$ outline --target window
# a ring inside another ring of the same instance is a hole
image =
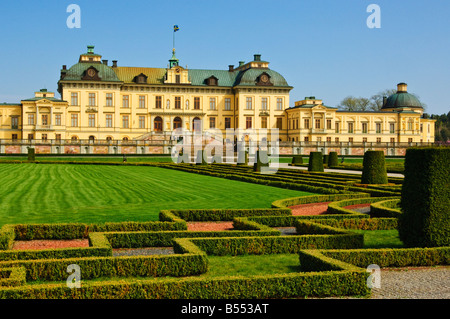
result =
[[[252,127],[252,117],[246,117],[246,129],[251,129]]]
[[[123,115],[122,118],[122,128],[129,128],[129,116],[127,115]]]
[[[162,96],[156,96],[155,99],[155,108],[160,109],[162,108]]]
[[[210,98],[210,110],[215,110],[216,108],[216,99],[214,98]]]
[[[154,131],[158,131],[158,132],[162,131],[163,121],[161,117],[157,116],[154,120]]]
[[[145,128],[145,116],[139,116],[139,128],[141,128],[141,129]]]
[[[349,143],[353,143],[353,138],[351,136],[349,139]]]
[[[266,110],[268,109],[267,98],[261,98],[261,108],[262,110]]]
[[[55,117],[55,124],[56,126],[60,126],[61,124],[61,114],[56,114]]]
[[[348,133],[354,133],[354,123],[348,123]]]
[[[362,133],[363,133],[367,134],[368,132],[368,123],[362,123]]]
[[[129,95],[124,95],[122,99],[122,107],[125,108],[129,108]]]
[[[337,122],[335,124],[335,133],[339,133],[340,131],[340,124],[341,123]]]
[[[112,114],[106,114],[106,121],[105,125],[107,128],[111,128],[112,126]]]
[[[283,119],[281,118],[277,118],[277,129],[281,130],[282,128]]]
[[[231,99],[229,98],[225,98],[225,110],[231,110]]]
[[[413,130],[413,121],[409,121],[407,124],[407,130]]]
[[[247,97],[246,100],[246,108],[247,110],[251,110],[252,108],[252,99],[251,97]]]
[[[173,121],[173,129],[181,128],[182,126],[182,121],[180,117],[176,117]]]
[[[363,139],[363,143],[367,143],[367,138],[365,136]]]
[[[326,137],[326,141],[327,143],[331,143],[331,137]]]
[[[423,124],[420,124],[420,131],[422,134],[423,130]]]
[[[175,109],[181,109],[181,97],[175,97]]]
[[[215,123],[216,125],[216,118],[214,117],[210,117],[209,120],[209,126],[210,128],[214,128],[216,127]]]
[[[309,142],[309,137],[307,136],[305,136],[304,139],[305,142]]]
[[[48,137],[47,138],[47,134],[42,134],[42,141],[47,141]]]
[[[390,142],[393,143],[395,143],[395,138],[390,138]]]
[[[322,138],[321,137],[317,137],[317,142],[322,142]]]
[[[381,138],[379,137],[376,138],[376,143],[381,143]]]
[[[200,108],[200,97],[194,97],[194,108],[195,110],[199,110]]]
[[[295,122],[295,129],[298,129],[299,127],[299,119],[296,119]]]
[[[277,98],[277,110],[283,110],[283,99],[281,98]]]
[[[28,114],[28,125],[34,125],[35,123],[35,114]]]
[[[42,121],[42,125],[48,125],[48,116],[47,114],[43,114],[41,117]]]
[[[320,129],[321,127],[321,120],[319,119],[315,119],[315,129]]]
[[[226,117],[225,120],[225,129],[231,128],[231,119],[230,117]]]
[[[376,123],[376,133],[379,133],[377,134],[381,133],[381,123]]]
[[[34,135],[32,134],[28,134],[28,140],[33,140],[34,139]]]
[[[106,93],[106,106],[109,107],[113,106],[113,97],[112,93]]]
[[[331,119],[327,119],[327,129],[330,130],[331,130],[332,126],[332,120]]]
[[[62,140],[61,139],[61,134],[55,134],[55,139],[58,141]]]
[[[267,117],[261,117],[261,128],[263,129],[267,129]]]
[[[96,94],[94,93],[89,93],[88,98],[89,96],[89,106],[96,106]]]
[[[391,134],[395,133],[395,124],[394,123],[390,123],[390,132]]]
[[[310,127],[310,120],[308,119],[304,119],[304,127],[305,129],[309,129]]]
[[[110,136],[107,136],[106,139],[106,141],[110,142],[114,139]]]
[[[177,84],[181,83],[180,76],[178,73],[176,76],[175,74],[176,84]]]
[[[74,106],[78,106],[78,93],[71,93],[71,105]]]
[[[339,143],[339,137],[336,137],[335,139],[335,143]]]
[[[19,123],[19,118],[17,117],[11,117],[11,128],[14,129],[18,129]]]
[[[413,142],[413,138],[408,138],[408,143],[412,143]]]
[[[95,127],[95,114],[89,114],[88,117],[88,126],[91,127]]]
[[[78,127],[78,114],[71,114],[71,127]]]
[[[139,98],[139,108],[145,108],[146,106],[145,100],[145,96],[140,95]]]

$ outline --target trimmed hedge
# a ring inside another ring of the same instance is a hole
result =
[[[406,248],[384,249],[375,249],[323,250],[320,252],[328,257],[336,259],[364,268],[371,264],[376,264],[381,267],[404,267],[413,266],[417,267],[422,266],[449,265],[450,261],[450,247],[437,247],[435,248]]]
[[[299,164],[303,164],[303,156],[301,155],[294,155],[292,158],[292,160],[291,164],[295,164],[293,165]]]
[[[0,250],[7,250],[11,248],[13,244],[15,238],[15,234],[14,225],[3,225],[0,229]]]
[[[390,199],[394,199],[391,197],[369,197],[365,198],[362,198],[343,200],[329,203],[328,206],[327,213],[332,214],[343,214],[360,215],[363,213],[361,213],[349,209],[343,208],[347,206],[361,204],[378,202],[382,200]],[[368,214],[363,214],[364,215],[368,216],[366,215]]]
[[[7,268],[0,268],[0,287],[11,287],[24,285],[26,282],[26,271],[24,267],[11,267]]]
[[[363,162],[363,167],[361,179],[361,184],[387,184],[388,182],[387,172],[386,169],[384,151],[366,151],[364,155]]]
[[[399,218],[401,214],[400,203],[400,198],[398,199],[393,199],[376,202],[371,204],[370,207],[370,216],[373,217],[390,217]]]
[[[369,274],[364,270],[349,266],[344,270],[321,272],[311,272],[264,276],[206,278],[202,277],[193,277],[178,279],[144,279],[131,281],[117,280],[90,282],[82,283],[82,287],[77,289],[70,289],[65,284],[39,285],[34,285],[32,289],[21,287],[0,290],[0,298],[11,299],[47,298],[52,299],[182,299],[231,299],[235,298],[254,299],[305,297],[326,297],[348,295],[362,296],[367,295],[371,292],[367,286],[366,281]]]
[[[175,210],[164,210],[160,212],[160,220],[171,221],[211,221],[232,221],[236,217],[265,216],[278,216],[291,215],[292,213],[289,208],[271,208],[269,209],[263,208],[261,209],[197,209]]]
[[[297,205],[304,204],[324,202],[328,202],[332,201],[348,199],[359,198],[366,198],[370,195],[366,193],[353,193],[349,194],[342,194],[320,195],[311,195],[299,197],[290,198],[277,200],[271,203],[273,208],[284,208]]]
[[[313,220],[315,224],[316,223],[326,225],[337,228],[344,229],[374,230],[388,230],[397,229],[398,225],[398,221],[397,218],[341,218],[337,219],[331,218],[322,219],[318,218]]]
[[[323,160],[322,153],[320,152],[310,152],[309,159],[308,167],[308,171],[317,172],[324,172]]]
[[[330,152],[329,154],[328,163],[328,167],[337,167],[339,165],[338,154],[337,152]]]
[[[408,246],[450,246],[450,148],[438,148],[410,148],[406,150],[405,167],[405,177],[401,197],[401,207],[402,213],[399,218],[399,229],[400,239]]]

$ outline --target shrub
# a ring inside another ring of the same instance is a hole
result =
[[[325,154],[323,156],[323,163],[324,165],[328,165],[329,155]]]
[[[239,151],[237,161],[237,165],[243,165],[247,166],[248,164],[248,152],[246,151]]]
[[[322,154],[321,152],[311,152],[309,158],[309,160],[308,171],[323,172],[324,170]]]
[[[376,202],[371,204],[370,207],[370,216],[373,217],[392,217],[397,218],[400,216],[401,212],[399,205],[400,205],[400,198],[396,199],[393,199]]]
[[[296,165],[297,164],[303,164],[303,156],[301,155],[294,155],[292,159],[292,164]]]
[[[407,149],[405,161],[405,177],[401,197],[401,207],[402,213],[399,218],[399,231],[400,239],[404,242],[406,246],[445,246],[450,245],[450,156],[450,148],[411,148]]]
[[[34,163],[35,159],[35,149],[30,147],[29,149],[28,147],[28,161],[33,161]]]
[[[335,167],[339,165],[338,154],[337,152],[330,152],[329,154],[328,163],[328,167]]]
[[[364,155],[363,164],[363,168],[361,180],[361,184],[387,184],[388,182],[387,172],[386,170],[384,152],[382,151],[366,151]]]
[[[207,163],[205,159],[204,158],[204,151],[200,150],[197,151],[196,164],[199,165],[206,165]]]
[[[253,169],[256,172],[260,172],[264,170],[264,167],[269,167],[269,158],[267,152],[268,151],[264,151],[258,150],[255,154],[255,161]]]

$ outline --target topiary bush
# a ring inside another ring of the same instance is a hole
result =
[[[422,247],[445,246],[450,246],[450,148],[409,148],[406,153],[405,164],[405,176],[402,191],[400,204],[402,212],[399,218],[399,231],[400,239],[409,247],[415,246]]]
[[[255,152],[255,161],[253,170],[257,172],[261,172],[262,168],[265,167],[269,167],[269,160],[268,156],[267,151],[263,151],[259,150]]]
[[[33,148],[28,148],[28,161],[35,161],[35,149]]]
[[[324,154],[323,157],[323,163],[324,165],[328,165],[329,155]]]
[[[329,154],[328,163],[328,167],[335,167],[339,165],[338,154],[337,152],[330,152]]]
[[[292,164],[296,165],[297,164],[303,164],[303,156],[301,155],[294,155],[292,159]]]
[[[309,158],[308,172],[309,171],[324,172],[324,170],[322,154],[321,152],[311,152]]]
[[[363,168],[361,180],[361,184],[387,184],[388,182],[387,171],[386,171],[384,151],[366,151],[364,155],[363,164]]]

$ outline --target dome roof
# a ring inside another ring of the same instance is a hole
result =
[[[275,71],[268,69],[255,69],[251,68],[241,72],[237,77],[235,85],[254,86],[259,76],[264,73],[268,75],[273,86],[284,87],[289,87],[288,83],[282,75]]]
[[[98,72],[98,75],[102,81],[120,81],[116,74],[112,68],[102,63],[93,63],[79,62],[68,69],[65,75],[64,80],[73,80],[78,81],[82,79],[87,69],[91,67],[95,68]]]
[[[404,83],[399,83],[397,93],[393,94],[394,95],[389,96],[383,105],[382,109],[401,108],[405,107],[412,108],[423,108],[420,102],[416,96],[407,92],[407,85]]]

